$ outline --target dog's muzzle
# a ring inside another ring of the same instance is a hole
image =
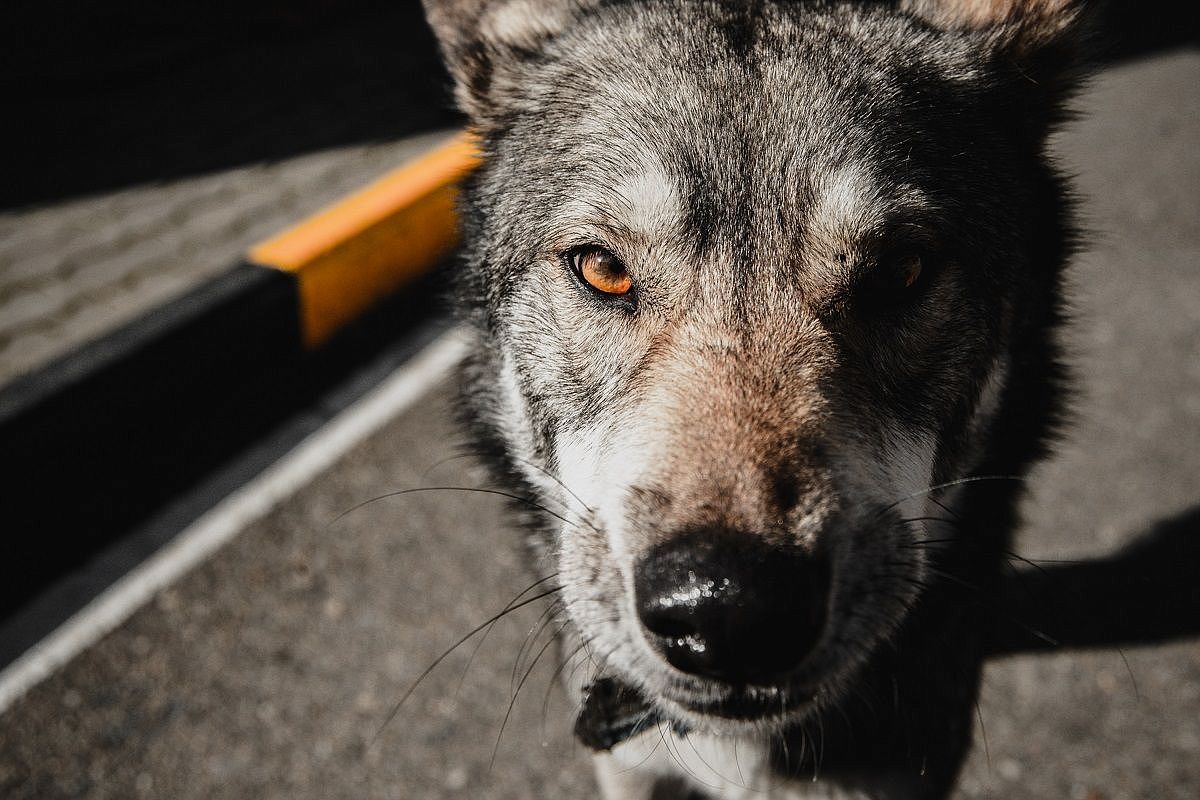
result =
[[[675,537],[653,548],[636,566],[634,580],[637,611],[647,640],[671,665],[682,672],[736,686],[764,686],[777,684],[797,669],[819,641],[826,622],[830,583],[828,559],[797,547],[773,545],[755,535],[704,528]]]

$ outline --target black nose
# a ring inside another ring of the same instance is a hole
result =
[[[825,621],[829,590],[828,560],[795,547],[772,546],[755,536],[708,529],[675,538],[651,550],[634,569],[637,610],[651,642],[673,666],[685,672],[738,684],[769,684],[795,669],[817,643]]]

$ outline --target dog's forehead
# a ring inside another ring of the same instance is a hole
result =
[[[720,224],[737,222],[731,209],[774,208],[783,227],[811,224],[848,234],[874,227],[895,205],[911,206],[918,193],[905,171],[887,167],[913,158],[910,133],[892,120],[913,121],[900,73],[882,65],[877,41],[857,46],[852,37],[888,38],[865,22],[857,33],[819,23],[819,16],[767,15],[753,22],[758,33],[752,46],[732,47],[729,27],[738,25],[716,14],[687,28],[652,3],[568,36],[558,54],[564,61],[538,121],[543,135],[555,137],[555,173],[572,186],[574,198],[615,215],[617,224],[656,231],[680,224],[704,228],[720,238]]]
[[[561,108],[576,116],[575,125],[590,135],[620,129],[627,118],[645,137],[685,127],[699,132],[707,129],[764,136],[772,130],[802,132],[812,141],[827,136],[826,146],[845,139],[844,119],[884,123],[889,119],[914,119],[928,109],[914,102],[913,88],[944,82],[968,83],[976,66],[960,40],[933,34],[908,20],[859,8],[825,6],[821,4],[698,4],[683,15],[674,3],[629,3],[597,10],[562,35],[548,51],[548,60],[556,63],[552,78],[531,80],[525,88],[542,95],[538,115]]]

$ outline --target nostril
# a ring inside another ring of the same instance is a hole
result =
[[[704,613],[695,606],[676,606],[662,603],[659,597],[639,604],[639,617],[653,646],[662,653],[670,664],[685,672],[716,677],[719,671],[711,660],[712,653],[708,641],[714,636],[710,626],[706,626]]]
[[[682,638],[696,634],[695,627],[688,620],[671,615],[651,612],[640,614],[643,623],[648,630],[657,635],[666,638]]]
[[[636,610],[650,642],[674,667],[686,672],[736,683],[770,682],[795,669],[815,645],[824,626],[829,581],[822,559],[793,549],[773,547],[750,535],[708,530],[679,537],[652,550],[639,564],[635,572]]]

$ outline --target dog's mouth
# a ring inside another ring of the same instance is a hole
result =
[[[721,698],[714,700],[690,701],[673,701],[692,714],[723,720],[743,722],[754,722],[786,717],[808,705],[813,697],[812,693],[781,689],[774,687],[733,687]]]
[[[747,725],[757,728],[771,728],[787,725],[812,709],[821,692],[810,682],[791,679],[769,684],[734,684],[704,681],[703,685],[664,691],[657,699],[656,705],[665,710],[666,715],[682,719],[685,724],[720,729]]]
[[[810,706],[817,693],[777,687],[730,686],[719,697],[702,699],[664,697],[655,702],[637,689],[615,677],[605,675],[587,686],[575,727],[575,735],[587,746],[596,751],[609,750],[644,731],[668,725],[677,733],[685,733],[701,724],[709,726],[733,723],[763,724],[782,721]]]

